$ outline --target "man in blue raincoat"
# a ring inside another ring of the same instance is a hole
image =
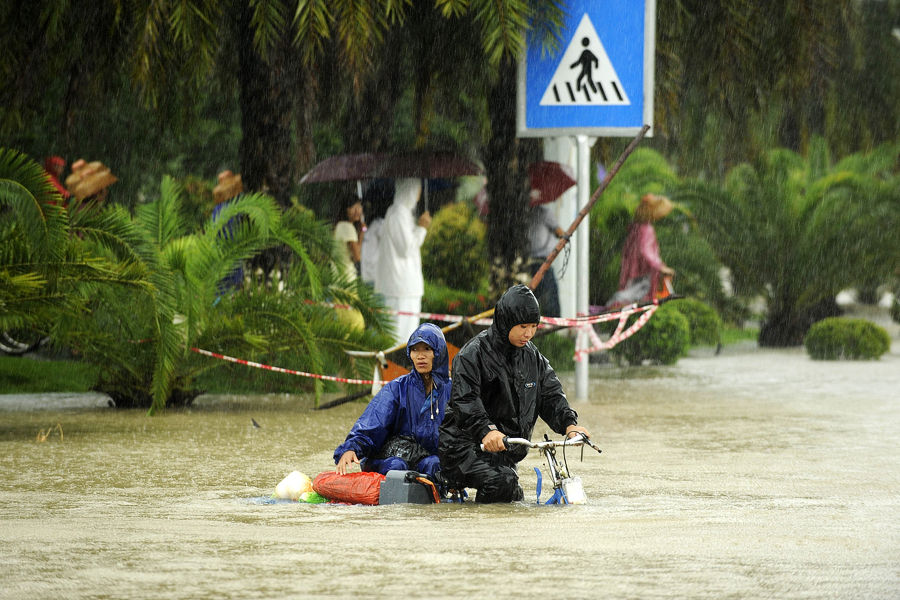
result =
[[[426,323],[419,326],[408,339],[407,354],[414,368],[411,372],[388,382],[372,400],[353,426],[345,440],[333,453],[339,474],[347,474],[352,464],[359,463],[363,471],[373,471],[385,474],[390,470],[414,470],[433,479],[440,469],[437,453],[439,427],[443,419],[451,388],[447,347],[443,332],[434,324]]]

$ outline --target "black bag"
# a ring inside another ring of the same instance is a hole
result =
[[[417,464],[424,458],[429,456],[429,452],[414,439],[408,436],[397,435],[388,439],[380,450],[376,458],[381,459],[392,457],[396,457],[405,461],[410,469],[415,469]]]

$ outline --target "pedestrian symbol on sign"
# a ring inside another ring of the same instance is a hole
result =
[[[571,106],[630,105],[629,99],[588,15],[584,14],[543,95],[540,106]]]

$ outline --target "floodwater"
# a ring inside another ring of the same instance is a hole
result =
[[[777,351],[730,347],[720,356],[700,352],[672,366],[627,371],[593,365],[590,399],[575,406],[604,452],[569,453],[569,469],[583,480],[589,503],[577,506],[534,505],[536,454],[519,469],[527,501],[511,505],[353,506],[259,503],[287,473],[297,469],[311,476],[330,467],[332,451],[364,406],[360,403],[314,412],[307,397],[201,397],[191,410],[154,417],[106,408],[104,396],[0,397],[0,598],[339,598],[378,597],[471,598],[483,595],[534,598],[899,598],[900,586],[900,357],[896,342],[892,353],[875,362],[815,362],[800,349]],[[575,389],[572,376],[562,375],[567,389]],[[536,437],[548,429],[539,421]]]

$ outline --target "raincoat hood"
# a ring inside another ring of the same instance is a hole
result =
[[[394,204],[402,206],[412,212],[415,208],[421,193],[421,181],[418,179],[408,178],[400,179],[395,182]]]
[[[531,289],[521,283],[511,287],[505,292],[496,305],[493,322],[491,326],[500,340],[508,340],[508,336],[513,327],[519,324],[540,322],[540,309],[539,304]]]
[[[424,283],[420,249],[427,233],[425,228],[417,226],[413,211],[418,200],[421,183],[416,179],[401,179],[396,182],[394,200],[387,212],[378,235],[378,262],[375,275],[374,291],[388,298],[420,299],[424,292]],[[401,337],[400,341],[410,333],[410,328],[400,333]],[[389,306],[400,308],[395,300],[389,300]]]
[[[424,323],[418,327],[410,337],[407,346],[407,357],[412,361],[410,354],[411,347],[420,342],[426,343],[434,352],[434,359],[432,367],[432,375],[441,377],[445,379],[449,378],[449,364],[447,347],[444,335],[440,328],[431,323]]]

